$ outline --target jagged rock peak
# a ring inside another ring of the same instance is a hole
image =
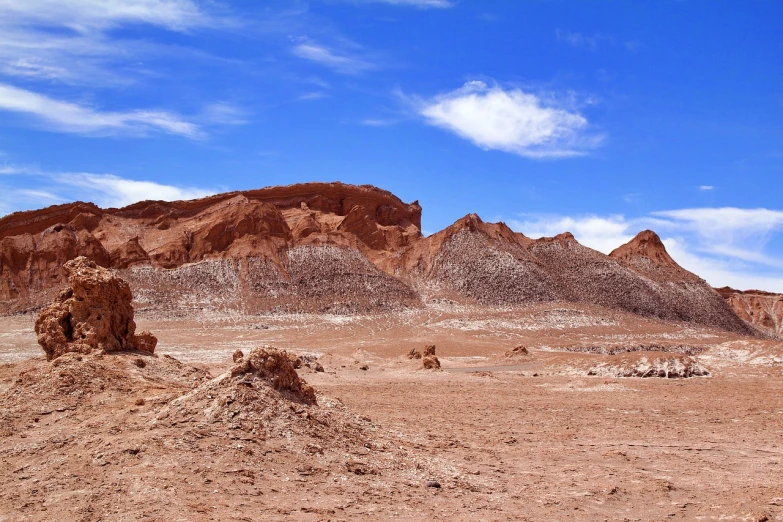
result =
[[[634,258],[640,257],[649,259],[653,263],[659,266],[674,267],[680,268],[678,264],[671,258],[659,236],[653,230],[644,230],[636,235],[632,240],[616,249],[610,253],[610,257],[623,260],[630,261]]]

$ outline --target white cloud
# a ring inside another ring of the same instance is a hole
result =
[[[91,194],[91,200],[100,206],[109,207],[120,207],[144,200],[163,200],[168,201],[194,199],[212,195],[214,191],[197,188],[172,186],[149,181],[131,180],[108,174],[76,173],[63,173],[55,178],[56,182],[65,185],[69,185]]]
[[[292,52],[298,57],[315,62],[344,74],[356,74],[376,68],[375,64],[371,63],[360,57],[332,49],[331,48],[308,41],[294,46]]]
[[[692,234],[697,240],[696,246],[702,251],[752,262],[775,266],[780,265],[781,261],[766,256],[763,251],[773,233],[783,229],[783,211],[779,211],[761,208],[755,209],[745,209],[730,207],[721,208],[697,208],[652,212],[653,216],[666,219],[670,228],[676,233]]]
[[[518,89],[505,90],[499,86],[491,87],[480,81],[472,81],[454,91],[426,100],[413,100],[419,113],[432,125],[448,130],[486,150],[499,150],[531,158],[553,158],[580,155],[601,143],[602,136],[588,134],[589,121],[581,114],[567,110],[537,96]]]
[[[772,232],[783,228],[783,211],[773,210],[763,208],[747,209],[732,207],[720,208],[697,208],[651,212],[652,215],[672,220],[677,223],[678,228],[693,231],[708,240],[733,242],[754,237],[766,237]]]
[[[566,231],[573,233],[577,240],[584,245],[607,254],[622,244],[630,240],[634,235],[630,230],[630,223],[621,215],[602,217],[591,215],[574,218],[567,216],[530,216],[525,220],[510,220],[508,224],[513,229],[521,232],[531,238],[551,237]]]
[[[164,184],[151,181],[129,179],[110,174],[85,173],[81,172],[47,172],[27,167],[6,166],[1,168],[8,176],[15,176],[13,185],[4,184],[0,186],[0,215],[15,211],[35,208],[77,200],[92,202],[102,207],[120,207],[144,200],[163,200],[170,201],[200,198],[214,194],[215,190],[193,187],[183,187]]]
[[[144,134],[150,131],[155,131],[184,136],[190,138],[200,138],[203,134],[199,126],[167,111],[155,110],[141,110],[121,112],[102,111],[86,106],[51,98],[41,94],[0,83],[0,110],[21,113],[47,123],[55,130],[83,134],[95,134],[99,133],[114,134]]]
[[[700,185],[699,188],[702,191],[709,191],[714,190],[714,186],[708,185]]]
[[[629,219],[622,215],[596,216],[521,215],[521,219],[510,220],[508,225],[532,238],[549,237],[567,231],[571,231],[580,243],[607,254],[630,239],[641,230],[652,229],[659,233],[670,254],[681,266],[705,279],[714,286],[730,286],[742,289],[754,288],[772,291],[783,292],[783,260],[780,253],[767,252],[767,246],[776,233],[783,230],[783,211],[764,209],[743,209],[730,207],[686,209],[653,212],[646,216]]]

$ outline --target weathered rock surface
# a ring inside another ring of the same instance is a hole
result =
[[[727,302],[739,317],[748,323],[777,338],[783,337],[783,294],[778,294],[756,290],[741,291],[728,287],[715,289]]]
[[[436,349],[435,345],[428,345],[424,347],[422,355],[422,366],[424,369],[439,370],[441,367],[440,361],[435,354]]]
[[[522,357],[529,355],[528,349],[525,346],[519,345],[508,351],[505,353],[505,357],[509,358]]]
[[[110,352],[135,350],[153,353],[158,340],[150,332],[135,333],[136,326],[133,317],[132,297],[130,286],[119,277],[84,257],[79,257],[66,263],[63,267],[68,276],[70,286],[59,293],[52,304],[41,310],[35,324],[35,332],[48,360],[55,359],[67,352],[86,353],[97,351]]]
[[[710,372],[691,356],[680,354],[649,352],[632,352],[611,356],[607,362],[600,363],[589,370],[587,374],[593,376],[616,377],[667,378],[684,378],[704,376],[708,376]]]
[[[746,334],[755,333],[705,281],[676,265],[655,233],[646,231],[607,256],[579,244],[570,233],[533,241],[502,223],[485,223],[473,213],[426,239],[421,233],[421,208],[417,202],[406,204],[390,193],[370,186],[355,186],[338,183],[311,183],[223,194],[192,201],[145,201],[120,209],[101,209],[92,204],[76,203],[0,217],[0,313],[23,312],[43,305],[63,282],[60,267],[68,260],[82,255],[101,266],[115,269],[133,288],[138,309],[177,315],[213,310],[312,312],[351,314],[419,307],[424,299],[507,306],[547,301],[582,302],[668,320],[692,322]]]
[[[230,372],[231,377],[243,376],[244,382],[250,382],[246,379],[263,379],[277,391],[285,394],[290,398],[295,398],[307,404],[314,404],[316,400],[314,389],[298,376],[291,358],[285,351],[278,350],[270,346],[266,346],[259,348],[255,348],[248,354],[239,360]]]

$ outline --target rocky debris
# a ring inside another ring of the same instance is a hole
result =
[[[171,357],[154,355],[105,357],[94,353],[85,354],[66,352],[47,365],[31,359],[26,369],[21,370],[13,385],[0,396],[0,410],[17,414],[28,412],[43,414],[73,410],[83,404],[97,400],[113,404],[121,404],[135,394],[145,393],[149,389],[160,390],[161,383],[165,383],[174,397],[209,379],[210,375],[207,371],[184,364]],[[161,396],[156,390],[155,395]]]
[[[149,332],[135,333],[136,326],[133,317],[132,296],[129,284],[108,270],[82,256],[65,263],[63,268],[68,275],[70,287],[61,291],[50,305],[41,311],[35,323],[35,332],[48,360],[52,360],[68,352],[78,353],[132,351],[154,352],[158,339]]]
[[[439,359],[435,356],[435,345],[425,345],[422,356],[422,367],[425,369],[439,370],[441,367]]]
[[[665,354],[646,352],[630,353],[614,356],[605,362],[600,363],[588,370],[587,375],[604,377],[683,378],[706,376],[710,375],[709,371],[691,356],[680,354]]]
[[[530,355],[528,350],[525,346],[519,345],[510,350],[504,353],[506,358],[511,358]]]
[[[244,359],[244,354],[241,350],[237,349],[232,355],[232,359],[234,363],[237,363]]]
[[[407,358],[412,360],[416,359],[420,360],[422,358],[422,354],[419,350],[418,348],[414,347],[412,348],[411,348],[407,355]]]
[[[292,363],[291,357],[285,352],[267,345],[260,348],[255,348],[247,355],[242,358],[230,371],[231,377],[242,377],[242,383],[251,384],[255,381],[260,380],[266,381],[274,389],[292,399],[309,404],[315,404],[316,398],[314,389],[298,376]]]

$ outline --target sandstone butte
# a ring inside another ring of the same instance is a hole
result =
[[[0,314],[34,311],[50,301],[65,280],[62,266],[81,255],[101,267],[112,269],[131,285],[137,309],[160,314],[233,309],[248,313],[306,311],[337,313],[361,313],[417,307],[437,299],[487,306],[506,306],[545,301],[585,302],[667,320],[691,322],[744,334],[760,334],[759,326],[769,334],[780,333],[781,304],[768,295],[732,293],[723,297],[700,278],[676,264],[655,232],[645,231],[607,256],[578,243],[571,233],[533,240],[501,223],[485,223],[475,214],[467,215],[440,232],[425,238],[420,231],[422,210],[417,201],[407,205],[391,193],[372,186],[335,183],[309,183],[222,194],[190,201],[145,201],[122,208],[101,209],[94,204],[79,202],[11,214],[0,219]]]

